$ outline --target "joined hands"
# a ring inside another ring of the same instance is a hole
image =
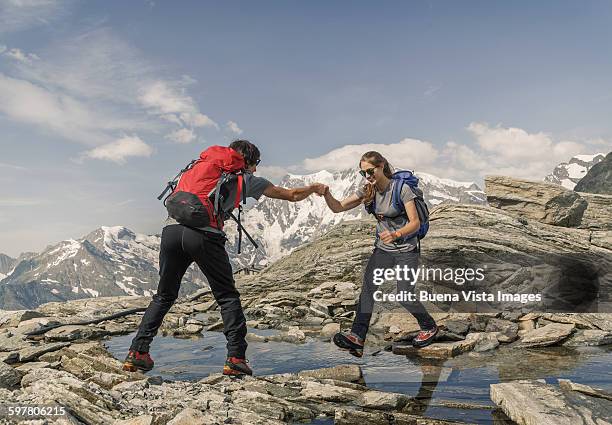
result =
[[[329,192],[329,188],[327,185],[320,183],[315,183],[310,186],[313,188],[314,193],[315,193],[320,196],[324,196],[325,194]]]

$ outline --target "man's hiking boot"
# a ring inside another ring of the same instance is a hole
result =
[[[438,332],[438,327],[435,325],[433,329],[427,330],[421,330],[413,340],[412,343],[414,347],[418,348],[422,348],[429,345],[433,342],[435,337]]]
[[[335,334],[333,338],[334,344],[340,348],[346,350],[348,350],[350,354],[356,357],[363,357],[364,340],[355,334],[351,332],[345,333],[340,332]]]
[[[130,350],[124,362],[123,366],[123,370],[133,372],[140,371],[150,371],[154,366],[154,362],[151,357],[149,353],[144,353],[134,350]]]
[[[225,363],[223,370],[223,375],[235,376],[252,375],[253,373],[252,369],[247,365],[248,360],[235,357],[228,357]]]

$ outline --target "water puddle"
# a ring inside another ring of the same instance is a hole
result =
[[[609,366],[612,360],[612,348],[586,347],[578,349],[568,349],[561,347],[533,350],[520,350],[503,347],[488,354],[468,353],[453,359],[443,360],[409,358],[370,348],[361,359],[354,358],[327,341],[310,338],[303,345],[280,342],[249,342],[247,356],[256,375],[262,375],[293,372],[350,363],[361,365],[367,386],[375,389],[403,393],[421,401],[421,408],[413,413],[435,418],[464,421],[478,424],[504,423],[504,417],[493,412],[493,404],[489,397],[489,385],[497,382],[521,379],[544,379],[550,383],[556,383],[558,378],[566,378],[578,382],[612,390],[612,384],[609,378]],[[225,338],[221,332],[204,332],[203,337],[195,339],[179,339],[171,337],[156,337],[151,347],[151,354],[157,364],[151,374],[174,380],[199,380],[211,374],[221,372],[225,359]],[[134,334],[112,338],[104,343],[118,360],[124,358]],[[277,332],[273,330],[249,330],[259,335],[269,336]],[[311,422],[318,424],[332,424],[334,419]],[[461,403],[470,403],[469,408]]]

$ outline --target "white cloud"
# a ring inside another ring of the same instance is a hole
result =
[[[12,120],[50,130],[64,138],[92,146],[107,145],[115,140],[118,134],[133,132],[170,133],[170,138],[176,142],[185,143],[195,138],[193,129],[203,127],[219,129],[218,124],[202,112],[195,101],[187,92],[187,87],[197,82],[186,74],[176,79],[160,78],[159,67],[152,66],[143,58],[141,53],[118,37],[109,28],[100,28],[54,43],[41,52],[42,59],[16,48],[4,53],[14,59],[10,75],[0,73],[0,113]],[[170,129],[171,124],[180,128]]]
[[[423,96],[425,98],[434,98],[439,90],[442,88],[442,85],[431,85],[427,87],[428,88],[424,91]]]
[[[183,128],[174,131],[165,136],[168,139],[176,143],[185,144],[189,143],[196,139],[196,136],[192,129]]]
[[[39,198],[20,198],[2,197],[0,200],[0,207],[21,207],[34,206],[38,205],[43,204],[43,200]]]
[[[318,171],[324,169],[331,171],[334,170],[341,170],[353,167],[358,169],[360,157],[367,151],[377,151],[389,159],[389,161],[394,167],[411,168],[416,164],[427,165],[434,164],[439,153],[432,143],[415,139],[406,138],[397,143],[387,144],[383,144],[369,143],[357,145],[346,145],[340,148],[335,149],[325,154],[315,158],[308,158],[303,161],[302,166],[306,171]]]
[[[54,131],[65,138],[85,144],[94,145],[108,142],[112,138],[106,133],[110,131],[124,130],[140,128],[138,123],[129,120],[106,112],[100,109],[91,108],[88,104],[60,92],[56,92],[21,79],[16,79],[0,73],[0,112],[13,120],[29,124],[37,125]]]
[[[387,158],[393,166],[427,172],[441,177],[465,180],[478,180],[489,174],[499,174],[535,180],[539,180],[549,173],[559,163],[565,161],[578,154],[588,154],[600,150],[601,139],[580,142],[563,140],[556,140],[550,135],[543,132],[530,133],[521,128],[497,126],[492,127],[485,123],[472,122],[467,128],[474,137],[474,143],[463,144],[451,141],[439,148],[427,141],[412,139],[404,139],[397,143],[349,145],[338,148],[318,157],[306,159],[300,164],[300,168],[309,172],[313,172],[325,169],[331,171],[358,167],[360,157],[367,151],[372,150],[377,151]]]
[[[180,116],[181,120],[186,124],[196,127],[210,127],[214,128],[218,130],[219,128],[218,124],[211,119],[207,116],[201,113],[198,112],[194,113],[182,113]]]
[[[66,15],[71,1],[51,0],[0,0],[0,33],[6,33],[19,31],[37,26],[46,25]]]
[[[0,54],[4,53],[8,48],[6,45],[1,45],[0,43]]]
[[[207,116],[201,113],[194,99],[186,94],[186,90],[184,86],[185,82],[173,82],[161,80],[156,80],[141,88],[138,99],[144,108],[150,113],[159,116],[165,120],[193,127],[212,127],[218,129],[219,125]]]
[[[126,162],[126,158],[131,157],[148,157],[153,153],[153,149],[138,137],[139,136],[125,136],[110,143],[92,149],[84,153],[83,157],[110,161],[122,164]]]
[[[256,174],[264,177],[270,179],[277,180],[283,177],[289,173],[293,167],[270,166],[266,166],[258,165],[257,168]]]
[[[479,150],[475,152],[474,158],[478,161],[470,160],[468,155],[456,154],[461,145],[449,145],[448,160],[466,168],[471,167],[479,171],[479,175],[492,174],[503,174],[530,179],[539,180],[549,173],[560,162],[566,161],[574,155],[591,152],[594,148],[594,144],[587,141],[580,142],[563,140],[554,140],[552,135],[542,132],[529,133],[524,129],[499,125],[492,127],[485,123],[473,122],[466,128],[475,137]]]
[[[25,167],[13,164],[8,163],[0,162],[0,168],[5,168],[22,171],[29,170]]]
[[[184,94],[184,90],[179,89],[175,87],[171,87],[169,83],[165,81],[158,80],[153,82],[148,86],[141,89],[141,94],[139,99],[145,108],[149,109],[152,113],[159,114],[175,114],[183,112],[189,112],[194,111],[196,107],[192,98]]]
[[[236,122],[232,121],[228,121],[226,124],[226,128],[231,132],[237,135],[241,135],[243,132],[243,130],[239,128],[238,124]]]
[[[31,63],[35,60],[41,59],[35,54],[26,53],[21,50],[17,48],[13,48],[4,53],[4,54],[9,57],[20,62]]]

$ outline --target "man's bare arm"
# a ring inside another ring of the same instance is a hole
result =
[[[316,184],[309,186],[289,189],[281,187],[271,184],[264,190],[263,195],[264,195],[270,198],[285,200],[292,202],[300,201],[304,199],[313,193],[320,189]]]

